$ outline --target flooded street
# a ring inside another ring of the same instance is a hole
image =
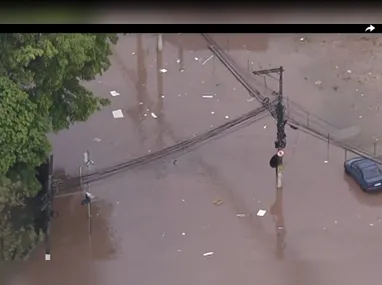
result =
[[[6,285],[55,285],[161,284],[252,284],[259,282],[266,284],[304,285],[343,284],[375,283],[380,274],[377,265],[381,257],[380,237],[382,233],[382,197],[378,195],[365,195],[343,172],[344,151],[303,133],[288,127],[283,191],[276,193],[274,170],[269,167],[269,160],[275,151],[276,123],[269,115],[255,123],[204,145],[184,155],[158,161],[91,184],[90,192],[97,197],[93,204],[90,226],[86,208],[80,205],[81,195],[62,196],[54,200],[54,208],[60,215],[52,222],[52,261],[45,263],[43,245],[35,251],[28,262],[17,265],[17,274],[11,275]],[[89,151],[94,164],[89,171],[94,171],[165,148],[259,107],[259,105],[209,50],[201,35],[163,35],[163,52],[157,51],[157,35],[123,35],[114,50],[112,66],[106,73],[87,85],[97,96],[108,97],[112,103],[87,121],[53,137],[56,173],[68,176],[77,176],[84,161],[84,152]],[[379,115],[377,88],[362,77],[365,73],[380,74],[377,66],[367,67],[338,58],[333,47],[345,49],[338,35],[324,41],[322,35],[301,37],[282,35],[222,35],[214,37],[246,71],[283,66],[285,70],[284,88],[286,96],[298,105],[327,120],[328,130],[343,138],[369,148],[373,144],[369,139],[380,135],[377,125]],[[273,78],[254,79],[255,86],[265,94],[277,86]],[[326,58],[323,46],[327,46],[333,58]],[[60,189],[59,195],[77,190]],[[370,48],[369,40],[364,39],[365,49]],[[266,211],[264,216],[258,215],[260,209]]]

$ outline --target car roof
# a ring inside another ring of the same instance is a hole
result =
[[[356,165],[361,169],[371,168],[374,167],[378,167],[378,165],[374,162],[368,159],[362,159],[360,160],[355,162]]]

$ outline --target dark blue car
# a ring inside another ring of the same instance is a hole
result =
[[[345,161],[344,164],[345,173],[349,175],[359,184],[363,191],[368,192],[376,191],[378,190],[382,190],[382,174],[381,165],[378,164],[369,159],[361,157],[357,157]]]

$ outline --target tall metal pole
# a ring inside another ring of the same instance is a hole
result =
[[[51,155],[48,162],[48,172],[47,193],[47,205],[45,211],[45,229],[45,260],[49,261],[50,259],[51,261],[51,249],[50,228],[50,223],[52,215],[52,202],[54,197],[52,181],[53,169],[53,155]]]
[[[275,143],[275,147],[277,150],[278,163],[277,164],[276,171],[277,189],[281,189],[283,185],[282,181],[283,175],[283,161],[284,149],[286,146],[286,141],[285,126],[286,122],[285,117],[285,109],[283,99],[283,92],[282,88],[283,80],[283,71],[284,71],[283,67],[280,67],[279,72],[279,84],[278,101],[276,106],[277,126],[277,139]]]

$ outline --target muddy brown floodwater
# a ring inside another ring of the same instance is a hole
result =
[[[382,200],[378,195],[366,196],[343,173],[344,151],[331,146],[328,153],[327,144],[298,131],[287,129],[288,145],[286,149],[284,187],[282,192],[276,193],[274,172],[267,163],[274,152],[275,122],[269,116],[254,124],[205,145],[196,150],[172,160],[158,161],[90,185],[90,191],[98,198],[93,204],[92,230],[89,234],[87,210],[79,205],[81,197],[75,195],[57,198],[53,207],[61,214],[52,224],[52,261],[45,263],[43,246],[37,249],[28,262],[14,265],[17,271],[6,284],[17,285],[180,284],[276,284],[295,285],[376,283],[380,275],[378,266],[382,252],[380,241],[382,230],[381,214]],[[115,48],[111,70],[87,85],[99,96],[109,97],[112,103],[85,123],[76,125],[52,138],[56,168],[70,177],[77,175],[85,151],[90,151],[95,170],[158,150],[238,116],[258,106],[249,96],[247,92],[211,53],[199,35],[165,35],[163,52],[156,51],[157,37],[153,35],[123,35]],[[377,118],[366,112],[356,83],[327,73],[326,68],[339,73],[358,74],[356,63],[345,63],[345,55],[338,62],[324,56],[324,46],[348,49],[342,41],[357,45],[360,41],[369,47],[368,39],[335,36],[324,40],[325,36],[307,36],[300,41],[301,36],[229,35],[216,38],[244,69],[283,65],[285,69],[285,94],[310,111],[326,118],[336,127],[335,132],[356,124],[362,130],[354,140],[359,141],[373,133],[356,119],[362,113],[370,124]],[[345,108],[352,101],[359,106],[360,114]],[[116,120],[111,112],[120,109],[125,117]],[[265,216],[257,216],[258,210],[266,210]],[[119,92],[119,96],[111,96],[111,91]]]

